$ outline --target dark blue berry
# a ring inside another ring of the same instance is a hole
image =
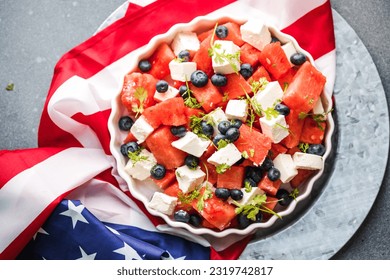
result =
[[[255,222],[259,222],[258,223],[262,221],[263,217],[263,215],[261,211],[260,211],[256,214],[256,218]]]
[[[183,50],[179,52],[178,57],[180,60],[184,62],[188,62],[190,59],[190,52],[187,50]]]
[[[320,144],[311,144],[307,150],[306,153],[310,154],[319,155],[317,156],[322,156],[324,155],[326,150],[324,145]]]
[[[218,147],[218,142],[221,140],[226,140],[226,136],[222,134],[218,134],[214,137],[213,141],[214,145]]]
[[[151,64],[148,60],[144,59],[145,60],[141,60],[138,64],[138,68],[143,72],[147,72],[151,69],[152,65]]]
[[[152,177],[155,179],[159,180],[165,177],[166,172],[166,168],[162,165],[161,164],[157,164],[153,166],[150,172]]]
[[[196,169],[199,165],[199,158],[192,155],[187,155],[185,159],[185,164],[188,168],[192,169]]]
[[[275,105],[274,109],[280,114],[286,116],[288,116],[290,112],[290,108],[287,106],[283,104],[279,103]]]
[[[211,137],[213,135],[214,131],[214,129],[212,125],[207,123],[206,121],[201,121],[200,126],[201,124],[201,129],[203,134],[209,137]]]
[[[253,221],[250,219],[245,215],[241,213],[237,215],[238,227],[241,229],[243,229],[249,226]]]
[[[253,70],[252,66],[248,63],[243,63],[242,65],[241,63],[240,71],[239,71],[242,76],[246,79],[250,78],[251,77],[253,73]]]
[[[268,170],[267,175],[268,179],[272,181],[278,181],[276,180],[280,179],[280,172],[277,168],[273,167],[272,168]]]
[[[259,168],[252,166],[248,166],[246,169],[245,177],[247,178],[251,178],[256,184],[259,183],[262,178],[262,172],[261,168]]]
[[[221,199],[226,200],[230,197],[231,193],[231,191],[229,189],[225,188],[216,188],[215,191],[215,196]]]
[[[183,85],[179,87],[179,94],[185,99],[189,98],[188,97],[188,89],[186,85]]]
[[[266,157],[261,165],[262,170],[267,171],[269,171],[274,165],[272,159],[268,157]]]
[[[238,128],[234,127],[230,127],[226,132],[225,134],[227,139],[231,142],[235,142],[239,137],[240,136],[240,132]]]
[[[290,61],[291,63],[297,66],[299,66],[303,64],[306,60],[307,59],[305,55],[302,53],[296,53],[292,55],[291,54]]]
[[[160,93],[164,93],[168,91],[169,85],[167,81],[163,80],[159,80],[156,84],[156,91]]]
[[[134,123],[134,121],[128,116],[124,116],[120,118],[119,123],[119,129],[123,131],[129,131]]]
[[[241,120],[237,119],[233,119],[232,121],[231,119],[231,126],[234,127],[238,128],[238,129],[242,126],[243,122]]]
[[[189,223],[194,226],[197,227],[199,227],[201,225],[202,221],[202,219],[198,214],[194,213],[195,214],[190,214],[190,216]]]
[[[174,136],[179,137],[184,137],[187,131],[185,126],[172,126],[170,129],[171,132]]]
[[[221,87],[226,86],[227,84],[227,80],[226,76],[222,74],[216,74],[218,73],[211,75],[211,82],[214,86]]]
[[[293,198],[287,190],[283,189],[279,189],[276,194],[276,198],[278,198],[278,203],[282,206],[287,206],[292,202]]]
[[[255,181],[251,178],[248,177],[244,179],[244,187],[248,185],[253,188],[256,187],[257,187],[257,185]]]
[[[218,124],[218,129],[220,133],[225,135],[229,128],[231,128],[231,122],[226,120],[222,121]]]
[[[206,73],[201,70],[196,70],[196,71],[192,73],[190,78],[193,85],[196,87],[200,88],[206,86],[206,85],[208,82],[208,77]]]
[[[121,151],[122,155],[126,156],[127,158],[129,153],[133,153],[139,151],[140,147],[137,143],[138,142],[129,142],[122,145],[121,146]]]
[[[242,190],[238,189],[231,189],[230,192],[230,196],[233,200],[238,201],[242,199],[243,198],[243,194]]]
[[[181,210],[176,211],[174,214],[174,219],[177,221],[187,223],[190,221],[190,214],[186,211],[181,209]]]
[[[245,158],[243,157],[241,157],[241,159],[235,163],[233,164],[236,166],[238,166],[245,161]]]
[[[216,36],[220,39],[223,39],[227,37],[228,35],[228,28],[226,26],[220,25],[219,27],[218,25],[215,31]]]

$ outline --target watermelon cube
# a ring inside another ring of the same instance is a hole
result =
[[[208,80],[208,82],[205,87],[198,88],[191,84],[189,85],[192,92],[194,96],[201,105],[206,112],[210,112],[217,107],[220,102],[222,102],[223,97],[218,88],[212,84],[210,80]]]
[[[201,70],[205,72],[209,77],[213,74],[212,61],[211,57],[209,55],[209,50],[211,46],[211,42],[212,34],[211,34],[207,37],[202,41],[201,41],[199,50],[195,53],[192,61],[197,63],[197,70]]]
[[[266,45],[263,50],[259,56],[259,59],[261,63],[266,69],[275,79],[279,79],[282,76],[288,72],[291,67],[289,60],[283,50],[279,41],[275,43],[271,43]]]
[[[242,63],[246,63],[250,64],[254,70],[259,64],[258,56],[259,56],[261,52],[248,43],[245,43],[241,46],[240,51],[240,59]]]
[[[323,142],[325,133],[326,123],[327,122],[319,122],[315,121],[311,116],[304,118],[304,122],[301,135],[300,138],[300,142],[312,144],[320,144]]]
[[[221,174],[218,174],[217,181],[217,187],[221,188],[236,189],[240,189],[242,188],[245,175],[245,168],[241,166],[231,166],[231,168],[225,172]]]
[[[295,110],[290,109],[290,114],[285,117],[287,125],[288,125],[290,134],[281,141],[281,142],[285,147],[290,148],[296,147],[300,142],[300,139],[304,122],[304,120],[300,118],[299,113],[300,115],[300,112]]]
[[[251,93],[251,87],[250,85],[241,75],[233,73],[234,74],[230,74],[226,75],[227,79],[227,85],[223,87],[221,87],[222,92],[223,91],[224,95],[226,95],[228,100],[235,99],[239,97],[244,96]]]
[[[169,63],[176,57],[169,45],[166,43],[161,43],[159,46],[149,59],[150,62],[152,66],[151,71],[150,69],[149,74],[153,75],[156,79],[162,79],[169,75],[170,74]]]

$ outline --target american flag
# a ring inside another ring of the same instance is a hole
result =
[[[124,182],[116,173],[115,162],[110,152],[107,123],[111,110],[111,99],[120,89],[124,76],[129,70],[126,66],[138,49],[148,43],[153,36],[166,32],[173,25],[180,22],[188,22],[197,16],[213,13],[241,16],[262,16],[278,28],[296,38],[299,44],[313,55],[317,66],[327,78],[326,91],[332,93],[335,76],[335,41],[330,0],[303,1],[299,0],[222,0],[218,1],[200,0],[158,0],[154,1],[129,1],[127,12],[121,18],[63,56],[57,64],[42,115],[38,136],[38,148],[8,151],[0,151],[0,259],[237,259],[250,240],[250,236],[240,240],[235,237],[220,240],[187,234],[180,236],[174,235],[163,221],[148,214],[142,204],[135,199],[127,189]]]

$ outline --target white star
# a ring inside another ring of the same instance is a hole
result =
[[[113,251],[113,252],[124,255],[125,256],[125,260],[132,260],[137,259],[141,260],[142,259],[136,251],[126,243],[125,242],[123,247]]]
[[[81,254],[81,258],[77,259],[78,260],[94,260],[97,253],[95,253],[88,255],[81,247],[80,245],[79,247]]]
[[[59,214],[62,215],[67,216],[71,218],[72,220],[73,229],[78,221],[83,222],[88,224],[88,222],[83,216],[81,213],[84,209],[85,208],[81,203],[79,206],[75,206],[72,201],[68,200],[68,210],[65,211]]]
[[[38,233],[45,234],[45,235],[49,235],[49,233],[48,233],[42,228],[41,228],[34,234],[33,239],[34,241],[36,238]]]
[[[166,252],[168,255],[168,257],[161,256],[161,259],[164,260],[183,260],[187,257],[185,256],[183,256],[175,259],[167,250]]]

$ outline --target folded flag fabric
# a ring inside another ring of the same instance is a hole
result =
[[[148,43],[153,36],[164,33],[176,23],[187,22],[198,16],[212,13],[245,17],[263,17],[283,31],[295,37],[300,45],[312,54],[318,67],[327,78],[326,93],[332,94],[335,71],[335,41],[330,1],[324,0],[303,1],[297,0],[238,0],[207,1],[203,0],[158,0],[154,1],[130,1],[124,16],[63,56],[55,67],[54,74],[43,111],[38,134],[38,148],[10,151],[0,151],[0,245],[1,259],[219,259],[237,259],[250,240],[250,236],[243,239],[229,238],[222,240],[192,235],[183,231],[178,234],[174,232],[161,220],[148,214],[143,205],[132,196],[123,180],[116,174],[115,161],[110,153],[107,123],[111,110],[111,100],[120,89],[130,61],[136,56],[136,50]]]

